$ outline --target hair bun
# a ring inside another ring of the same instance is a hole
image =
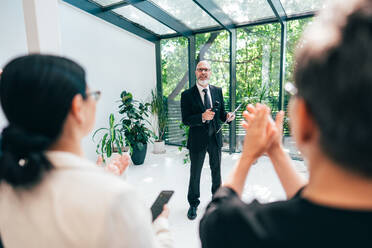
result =
[[[41,152],[45,150],[51,143],[51,139],[45,136],[39,135],[32,133],[26,131],[21,128],[14,126],[10,125],[3,130],[2,135],[2,150],[11,152],[15,154],[19,154],[21,156],[25,156],[32,152]]]
[[[2,151],[0,159],[0,180],[4,180],[14,186],[20,186],[31,185],[40,179],[44,171],[51,169],[52,166],[45,156],[44,152],[50,144],[50,140],[48,137],[31,134],[20,128],[13,126],[9,126],[3,130],[1,143]]]
[[[36,153],[30,153],[28,157],[24,158],[20,157],[15,154],[8,151],[4,151],[0,158],[1,167],[0,168],[0,181],[3,180],[13,186],[31,186],[35,183],[39,181],[43,174],[45,172],[51,169],[52,167],[51,163],[50,163],[42,152]]]

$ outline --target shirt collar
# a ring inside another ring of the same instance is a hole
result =
[[[196,82],[197,89],[198,87],[199,92],[204,94],[203,89],[208,89],[208,92],[210,92],[210,88],[208,83],[208,86],[205,88],[204,88],[197,83]]]

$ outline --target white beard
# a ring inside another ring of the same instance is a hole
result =
[[[209,81],[208,79],[203,81],[202,80],[198,80],[198,82],[197,82],[200,86],[204,87],[208,85]]]

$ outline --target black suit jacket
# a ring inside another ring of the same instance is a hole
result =
[[[201,99],[200,94],[196,85],[190,89],[183,91],[181,97],[181,101],[182,123],[190,127],[189,132],[187,143],[187,148],[191,151],[200,151],[206,148],[208,143],[208,124],[202,122],[202,113],[204,113],[206,109]],[[214,118],[210,123],[215,130],[215,135],[217,140],[217,145],[222,148],[222,131],[216,134],[216,131],[220,128],[221,124],[220,121],[225,122],[227,113],[225,110],[223,96],[221,88],[209,85],[212,101],[212,106],[215,106],[217,100],[219,103],[219,107],[215,114]]]

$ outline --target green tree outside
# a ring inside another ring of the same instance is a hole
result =
[[[244,102],[243,104],[261,102],[267,104],[275,114],[278,110],[279,86],[281,30],[279,23],[261,25],[237,28],[236,73],[237,82],[236,93],[237,104]],[[162,72],[162,84],[164,96],[168,97],[169,123],[167,138],[168,143],[182,145],[183,133],[179,126],[181,120],[180,111],[180,94],[189,87],[188,73],[188,40],[183,37],[161,40]],[[211,84],[222,87],[225,99],[225,106],[229,107],[229,85],[230,81],[229,68],[229,34],[226,30],[216,32],[197,34],[195,38],[196,42],[196,63],[201,60],[209,61],[212,69]],[[303,31],[307,24],[311,23],[311,17],[287,22],[287,37],[285,81],[293,82],[294,52]],[[238,124],[236,134],[238,139],[236,150],[240,150],[240,141],[245,132]],[[228,126],[223,128],[224,138],[224,147],[228,148]],[[290,97],[285,94],[285,111]],[[242,119],[240,110],[237,116],[238,123]],[[289,134],[288,124],[284,133]]]

